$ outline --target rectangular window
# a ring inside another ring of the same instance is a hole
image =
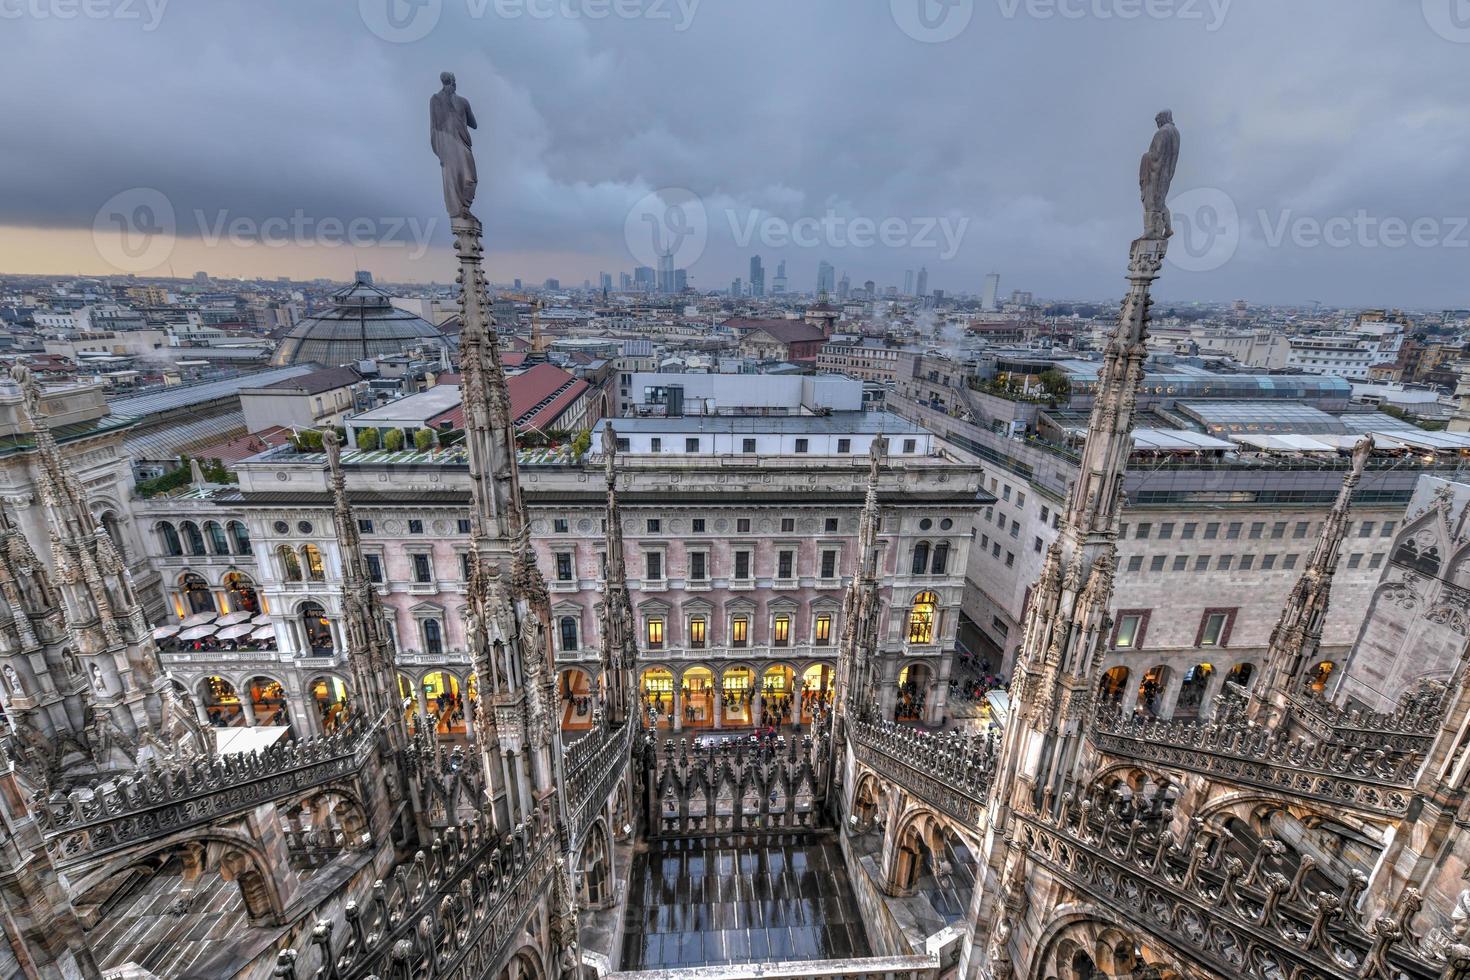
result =
[[[814,643],[821,646],[830,645],[831,641],[832,615],[824,612],[816,617]]]
[[[410,519],[408,522],[409,534],[423,534],[423,521],[420,519]]]
[[[1206,525],[1203,537],[1207,540],[1217,540],[1221,524],[1217,522],[1206,523]]]
[[[749,621],[747,616],[737,616],[732,619],[731,640],[732,646],[742,648],[748,646],[748,637]]]
[[[851,453],[851,438],[839,438],[837,448],[838,453],[843,454]]]
[[[645,554],[646,564],[646,579],[653,581],[657,581],[663,579],[663,571],[662,560],[663,556],[661,552],[649,552]]]
[[[735,562],[734,567],[734,578],[738,580],[747,580],[751,577],[750,572],[750,563],[751,553],[748,551],[737,551],[734,555]]]
[[[1026,498],[1024,492],[1017,491],[1016,506],[1024,508]]]
[[[706,529],[706,519],[702,518],[694,518],[692,521],[692,531],[695,533],[705,533]]]
[[[1005,565],[1009,568],[1014,566],[1015,554],[1007,551]]]
[[[1205,619],[1200,640],[1200,646],[1220,646],[1228,619],[1228,615],[1224,613],[1211,613]]]
[[[698,437],[687,437],[685,441],[685,453],[698,453],[700,450],[700,441]]]
[[[821,562],[821,578],[827,580],[836,578],[836,563],[838,552],[831,550],[822,551]]]
[[[1278,521],[1273,524],[1271,535],[1271,539],[1278,540],[1284,537],[1287,527],[1287,522],[1283,521]]]
[[[1248,533],[1248,538],[1253,540],[1260,539],[1264,531],[1265,526],[1264,522],[1253,522]]]
[[[1371,537],[1376,525],[1375,521],[1364,521],[1359,523],[1358,533],[1358,537],[1363,538]]]
[[[737,518],[737,532],[742,533],[749,533],[751,528],[751,522],[749,518]]]
[[[1002,499],[1008,502],[1011,498],[1011,486],[1007,484],[1003,486],[1003,492]]]
[[[1233,564],[1234,559],[1234,555],[1220,555],[1217,561],[1217,570],[1222,571],[1230,570]]]
[[[911,454],[917,451],[917,440],[909,438],[911,439],[905,439],[903,445],[903,453],[907,454]]]
[[[689,556],[690,562],[690,569],[689,576],[691,580],[698,582],[704,581],[708,578],[707,567],[707,554],[703,552],[691,552]]]
[[[1150,571],[1155,572],[1163,571],[1167,560],[1167,556],[1161,555],[1156,555],[1151,559],[1150,566]]]
[[[462,552],[459,556],[461,568],[462,578],[467,583],[471,576],[471,555],[466,552]]]
[[[569,529],[569,523],[567,519],[563,518],[557,518],[553,520],[553,529],[554,533],[563,534],[568,533]]]
[[[1142,522],[1136,525],[1134,535],[1135,539],[1147,539],[1152,531],[1152,524],[1148,522]]]
[[[825,528],[825,533],[835,533],[839,531],[839,519],[834,517],[825,518],[824,530]]]
[[[1382,553],[1378,553],[1371,556],[1368,567],[1371,569],[1375,569],[1379,568],[1383,560],[1384,556]]]
[[[1274,554],[1268,554],[1261,557],[1261,570],[1270,570],[1274,568],[1277,556]]]
[[[381,583],[383,579],[382,561],[380,556],[375,554],[369,554],[365,556],[366,564],[366,570],[369,581],[376,583]]]
[[[1158,537],[1159,540],[1170,540],[1173,536],[1175,525],[1171,522],[1160,523]]]
[[[1362,553],[1354,553],[1349,556],[1348,565],[1348,569],[1356,569],[1360,567],[1364,554]]]
[[[781,518],[781,531],[784,533],[791,533],[795,531],[795,523],[794,518]]]
[[[1295,568],[1298,558],[1298,554],[1287,554],[1283,560],[1282,567],[1287,570],[1291,570]]]
[[[1293,539],[1303,539],[1307,537],[1310,525],[1309,522],[1304,521],[1296,523],[1293,533]]]
[[[1044,545],[1041,537],[1038,536],[1034,538],[1033,547],[1034,552],[1038,554],[1042,553]]]
[[[651,440],[651,452],[656,453],[661,452],[661,438],[657,437],[653,437]]]
[[[1050,515],[1049,506],[1043,505],[1040,511],[1040,518],[1043,524],[1046,523]]]
[[[357,523],[359,532],[365,534],[369,534],[373,533],[374,529],[373,521],[370,519],[358,519]]]
[[[1188,555],[1176,555],[1173,562],[1172,570],[1178,572],[1186,571],[1188,563]]]
[[[798,454],[804,454],[808,452],[808,439],[804,438],[797,438],[795,441],[795,452]]]
[[[982,534],[981,539],[982,546],[982,550],[989,548],[990,544],[990,540],[988,535]]]
[[[1186,522],[1182,528],[1180,538],[1186,540],[1194,538],[1197,530],[1197,523],[1191,522]]]
[[[655,518],[651,518],[646,521],[647,532],[651,534],[661,533],[661,519]]]
[[[457,529],[459,534],[469,534],[471,531],[471,519],[459,519],[457,522]]]
[[[743,438],[742,443],[742,453],[747,454],[752,454],[756,453],[756,439],[752,438]]]
[[[563,552],[557,552],[555,556],[556,577],[558,582],[573,582],[573,557],[571,553]]]
[[[706,645],[706,620],[702,617],[692,617],[689,623],[689,646],[693,649],[703,649]]]
[[[1002,550],[998,541],[992,544],[992,556],[995,558],[999,558]]]
[[[1240,557],[1238,568],[1243,571],[1252,569],[1254,565],[1255,556],[1250,554],[1245,554]]]
[[[794,552],[787,550],[783,550],[778,553],[778,563],[777,578],[784,580],[793,578],[794,574]]]
[[[664,622],[662,618],[649,618],[647,622],[647,648],[651,650],[658,650],[663,648],[664,640]]]
[[[1387,521],[1382,524],[1379,536],[1385,538],[1392,537],[1397,522],[1391,521]]]
[[[773,645],[780,647],[788,646],[790,641],[791,617],[786,614],[780,614],[774,617],[773,626]]]
[[[1210,560],[1210,556],[1206,555],[1201,555],[1196,557],[1194,567],[1195,573],[1200,573],[1208,570]]]
[[[1138,635],[1142,617],[1138,615],[1127,615],[1120,617],[1115,636],[1114,647],[1120,649],[1129,649],[1134,648],[1138,640]]]
[[[430,559],[427,554],[413,554],[412,559],[414,574],[414,582],[422,584],[432,582],[432,571]]]
[[[1141,571],[1143,559],[1141,555],[1129,556],[1127,568],[1128,572],[1136,572]]]
[[[1019,522],[1013,521],[1010,528],[1010,536],[1013,538],[1018,538],[1020,527]]]

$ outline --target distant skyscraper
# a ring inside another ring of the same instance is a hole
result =
[[[763,264],[760,255],[753,255],[750,260],[749,278],[750,288],[750,296],[755,297],[765,297],[765,281]]]
[[[743,280],[737,276],[732,282],[730,289],[729,295],[734,298],[741,298],[743,295]]]
[[[660,294],[671,295],[676,291],[674,275],[673,252],[670,250],[660,255],[658,271],[658,290]]]
[[[832,295],[835,291],[835,271],[833,266],[825,260],[819,263],[817,286],[817,295]]]
[[[786,264],[785,260],[781,260],[778,264],[777,271],[772,284],[772,294],[777,295],[784,294],[787,290],[787,283]]]
[[[942,303],[945,297],[945,291],[937,288],[933,293],[935,305]]]
[[[523,289],[522,282],[521,278],[515,278],[513,287],[516,291],[520,291]]]
[[[676,269],[673,274],[673,292],[676,294],[681,294],[688,288],[687,277],[687,270],[683,269]]]
[[[848,275],[845,272],[838,284],[837,293],[837,297],[839,301],[845,302],[849,297],[851,290],[851,283]]]
[[[917,292],[913,294],[920,298],[927,296],[928,292],[928,275],[926,267],[921,267],[918,273],[916,287]]]
[[[634,286],[636,290],[644,292],[654,292],[656,282],[655,271],[652,267],[638,266],[634,272]]]
[[[982,310],[989,312],[997,311],[997,299],[999,290],[1000,276],[996,272],[986,275],[982,301]]]
[[[599,278],[601,291],[611,291],[613,282],[611,274],[604,272],[601,273]]]
[[[549,278],[544,281],[544,289],[548,291],[556,291],[560,290],[561,286],[559,279],[555,278]]]
[[[624,292],[631,291],[633,283],[631,275],[625,272],[619,274],[620,290]]]
[[[866,298],[873,299],[877,297],[876,285],[873,280],[866,280],[863,287]]]
[[[914,274],[912,270],[907,270],[905,274],[903,291],[904,295],[909,296],[914,295],[913,291],[914,281]]]

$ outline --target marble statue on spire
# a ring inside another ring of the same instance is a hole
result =
[[[476,193],[477,175],[469,130],[478,128],[468,100],[456,94],[455,76],[450,72],[443,72],[440,76],[443,88],[430,99],[430,125],[431,147],[441,163],[445,204],[450,218],[472,218],[470,210]]]
[[[1149,149],[1143,156],[1140,163],[1140,192],[1144,210],[1145,238],[1166,239],[1172,236],[1173,231],[1167,203],[1167,198],[1179,157],[1180,137],[1170,110],[1163,110],[1156,115],[1157,129]]]

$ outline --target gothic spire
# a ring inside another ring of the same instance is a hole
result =
[[[607,501],[604,533],[605,545],[605,588],[601,611],[601,666],[610,722],[617,725],[627,718],[635,699],[634,680],[637,656],[633,611],[627,585],[624,545],[616,483],[616,433],[610,418],[603,428],[602,441],[607,489]]]
[[[348,660],[363,713],[373,722],[389,711],[388,733],[400,749],[408,744],[399,702],[395,655],[384,610],[369,576],[357,522],[347,496],[341,457],[341,441],[334,430],[323,433],[323,444],[327,455],[333,504],[333,518],[342,566],[343,627],[346,638]]]
[[[1352,495],[1359,483],[1374,446],[1372,435],[1365,435],[1354,447],[1352,463],[1301,575],[1293,588],[1270,638],[1264,669],[1253,691],[1251,702],[1251,717],[1264,725],[1284,719],[1291,697],[1299,694],[1305,670],[1311,666],[1321,642],[1322,632],[1329,604],[1332,582],[1349,522]]]

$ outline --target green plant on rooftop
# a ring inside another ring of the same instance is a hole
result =
[[[298,452],[321,452],[324,448],[322,431],[314,429],[303,429],[294,432],[290,438],[290,443]]]
[[[417,429],[414,433],[414,439],[415,449],[420,452],[426,452],[433,448],[435,441],[435,434],[433,430],[427,429]]]
[[[390,452],[397,452],[402,450],[404,445],[404,436],[402,430],[398,429],[389,429],[383,437],[383,448]]]
[[[1446,429],[1446,423],[1443,421],[1425,420],[1417,417],[1405,410],[1396,406],[1383,404],[1378,405],[1378,411],[1397,419],[1408,422],[1423,430],[1430,431],[1440,431]]]
[[[590,450],[592,443],[592,436],[590,430],[584,429],[577,434],[573,441],[572,446],[573,455],[577,457],[583,456]]]
[[[378,449],[380,445],[379,431],[376,429],[359,429],[356,434],[356,444],[358,449],[364,451],[374,451]]]
[[[167,494],[189,485],[191,481],[190,456],[181,454],[178,459],[178,467],[153,479],[138,482],[135,486],[135,491],[139,497],[144,499]],[[233,483],[237,480],[236,475],[228,470],[220,459],[216,458],[208,461],[201,460],[201,469],[206,481],[213,484]]]

